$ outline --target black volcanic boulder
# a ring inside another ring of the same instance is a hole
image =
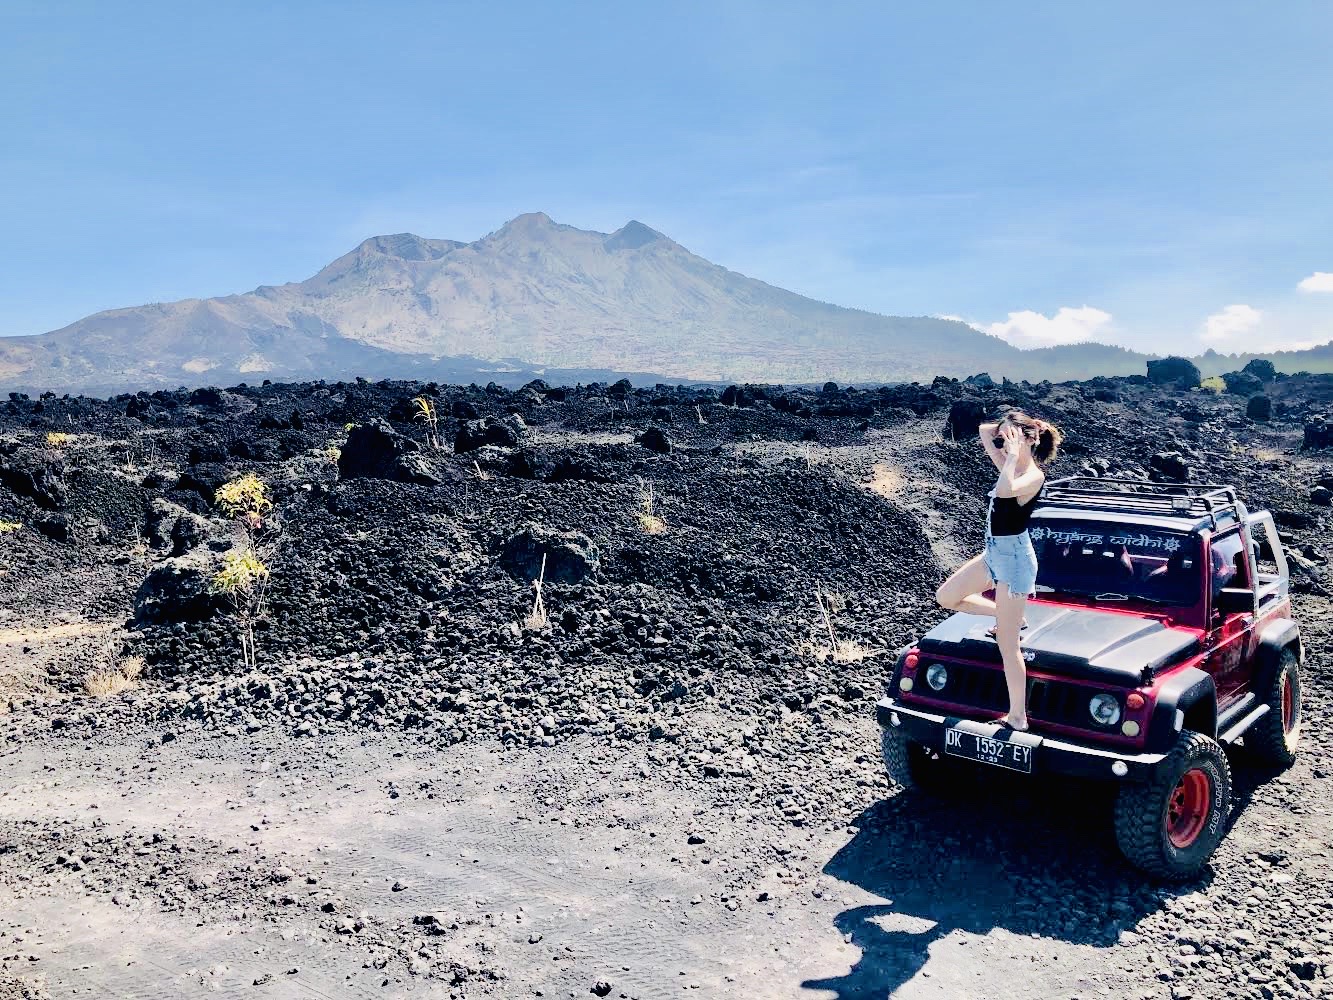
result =
[[[1264,382],[1270,382],[1276,380],[1278,374],[1273,362],[1265,359],[1253,359],[1245,365],[1242,371],[1252,375]]]
[[[166,559],[154,566],[140,585],[134,599],[135,618],[140,623],[161,624],[204,621],[225,605],[225,600],[212,589],[212,578],[219,565],[218,556],[206,549],[199,549],[185,555]]]
[[[34,521],[34,525],[39,533],[54,541],[65,542],[70,540],[71,532],[71,526],[68,517],[64,514],[52,512],[38,516]]]
[[[672,451],[672,442],[664,430],[655,426],[649,426],[638,439],[638,443],[643,447],[651,451],[666,454]]]
[[[1246,415],[1251,419],[1258,421],[1268,421],[1272,415],[1273,405],[1270,397],[1264,394],[1252,395],[1247,402]]]
[[[731,385],[724,390],[720,398],[721,405],[732,407],[746,407],[753,405],[753,397],[743,387],[736,385]]]
[[[1150,457],[1149,463],[1154,479],[1178,482],[1189,482],[1191,470],[1181,453],[1176,451],[1156,453]]]
[[[1263,383],[1260,378],[1253,374],[1243,371],[1225,373],[1222,377],[1226,385],[1226,392],[1233,394],[1247,396],[1252,396],[1262,391]]]
[[[1302,449],[1319,449],[1333,446],[1333,423],[1330,423],[1321,416],[1305,424]]]
[[[216,542],[225,547],[229,544],[222,532],[214,523],[164,498],[152,499],[147,514],[146,532],[150,546],[168,549],[171,556],[180,556],[208,542]]]
[[[1147,377],[1153,384],[1176,384],[1186,388],[1198,387],[1202,380],[1200,371],[1194,363],[1185,357],[1171,356],[1166,358],[1147,361]]]
[[[218,438],[212,435],[205,435],[192,443],[187,453],[187,464],[191,466],[208,463],[221,463],[227,460],[229,452],[228,446]]]
[[[455,440],[455,452],[460,454],[476,450],[487,445],[503,447],[514,447],[518,445],[520,436],[518,428],[512,420],[502,421],[492,417],[486,417],[481,419],[464,421],[459,428]]]
[[[417,481],[415,466],[402,461],[409,455],[419,451],[418,443],[394,431],[386,421],[374,419],[352,428],[341,451],[338,463],[340,479],[373,478],[403,481]]]
[[[545,580],[552,582],[576,583],[596,574],[600,567],[600,556],[596,544],[587,536],[578,532],[555,532],[536,525],[528,525],[504,539],[500,547],[500,563],[511,575],[524,580],[536,580],[542,572],[543,557],[545,560]]]
[[[59,459],[44,460],[30,456],[21,457],[16,455],[11,459],[0,460],[0,485],[17,495],[32,499],[39,507],[49,510],[58,510],[66,505],[68,496],[64,478],[63,462]]]
[[[980,426],[987,416],[988,408],[982,400],[974,397],[966,397],[955,401],[952,405],[943,431],[944,435],[952,440],[965,440],[976,436]]]

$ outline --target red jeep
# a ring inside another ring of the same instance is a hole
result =
[[[937,787],[959,763],[974,762],[1027,774],[1050,773],[1119,782],[1114,816],[1118,846],[1129,861],[1158,878],[1189,878],[1201,870],[1223,836],[1231,803],[1231,773],[1223,747],[1244,738],[1245,749],[1267,764],[1286,768],[1295,759],[1301,718],[1300,665],[1305,657],[1298,625],[1291,618],[1287,563],[1270,513],[1249,513],[1232,487],[1076,478],[1049,483],[1029,526],[1039,561],[1038,594],[1029,604],[1022,644],[1027,665],[1030,732],[1017,732],[995,722],[1007,705],[1001,659],[987,618],[957,613],[899,653],[887,695],[876,706],[889,778],[906,787]]]

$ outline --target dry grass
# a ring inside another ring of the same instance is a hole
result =
[[[45,442],[48,447],[57,448],[62,448],[70,444],[74,441],[74,435],[69,433],[52,431],[45,434]]]
[[[645,534],[654,535],[661,535],[667,531],[665,522],[655,514],[655,492],[651,482],[646,483],[640,482],[640,509],[637,516],[640,527]]]
[[[102,698],[113,697],[126,691],[136,688],[145,664],[142,657],[133,656],[124,660],[93,671],[85,679],[84,685],[86,693],[93,697]]]
[[[524,619],[523,624],[524,629],[531,631],[538,631],[545,630],[548,626],[549,620],[543,597],[544,576],[547,556],[543,555],[539,577],[534,582],[534,601],[532,609]]]
[[[853,640],[839,639],[833,621],[833,616],[845,608],[845,601],[840,595],[816,589],[814,595],[819,612],[819,620],[814,629],[816,636],[809,641],[798,646],[797,652],[802,655],[809,655],[820,661],[828,660],[842,664],[861,662],[884,652],[882,648],[867,647]]]
[[[491,474],[481,468],[478,461],[474,460],[473,464],[475,477],[480,481],[487,481],[491,479]]]
[[[1285,451],[1279,449],[1260,447],[1255,447],[1251,452],[1255,460],[1262,462],[1279,462],[1289,457]]]

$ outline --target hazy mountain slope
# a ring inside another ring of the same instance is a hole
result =
[[[1088,344],[1024,352],[959,322],[928,318],[889,317],[818,302],[717,266],[637,221],[610,235],[576,229],[537,213],[518,217],[483,239],[468,244],[404,234],[373,237],[303,282],[259,288],[246,294],[106,311],[39,337],[0,338],[0,387],[92,391],[246,380],[427,374],[442,365],[455,379],[464,369],[454,359],[501,361],[532,367],[660,373],[663,377],[759,381],[900,381],[990,371],[993,375],[1032,379],[1142,373],[1145,356],[1117,348]],[[1283,357],[1283,367],[1300,366],[1298,357]]]

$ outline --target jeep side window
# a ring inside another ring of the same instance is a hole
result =
[[[1216,608],[1218,598],[1224,588],[1250,588],[1254,585],[1250,579],[1248,560],[1246,556],[1244,538],[1238,530],[1213,539],[1210,551],[1210,562],[1213,605]]]

